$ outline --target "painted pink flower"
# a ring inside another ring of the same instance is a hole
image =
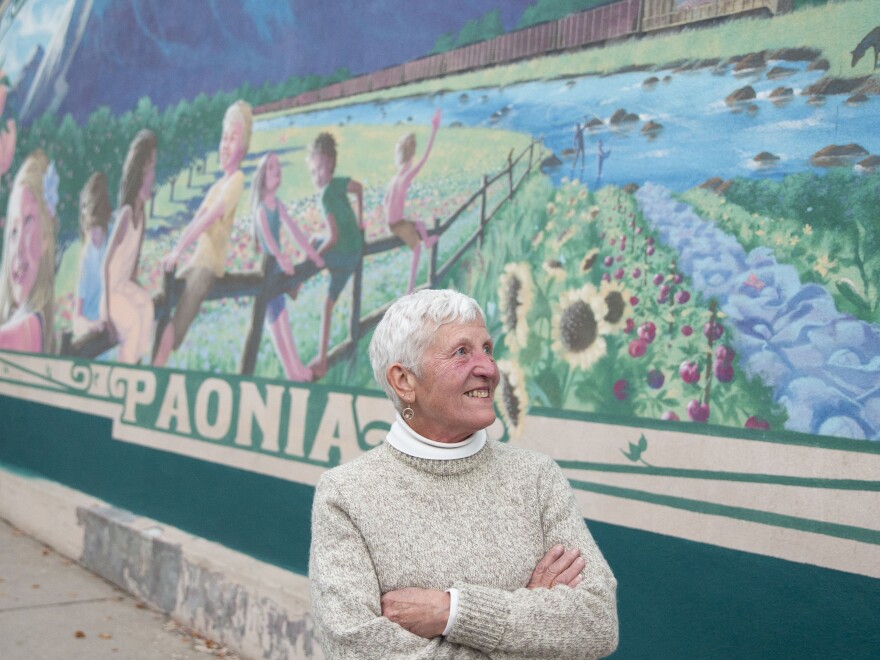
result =
[[[736,355],[735,351],[730,347],[726,345],[719,345],[715,351],[715,356],[718,361],[728,364],[732,362]]]
[[[680,421],[679,417],[674,411],[667,410],[662,413],[661,419],[665,420],[676,421]]]
[[[640,268],[637,267],[633,269],[632,273],[632,277],[633,279],[637,279],[641,276],[642,272]]]
[[[659,286],[663,283],[664,279],[664,277],[662,274],[658,273],[652,278],[652,282],[656,285]]]
[[[688,325],[684,325],[681,329],[681,334],[686,337],[692,336],[693,330],[692,326]]]
[[[678,304],[683,304],[687,303],[690,299],[690,293],[686,290],[681,290],[676,294],[675,299]]]
[[[622,401],[628,399],[628,381],[624,379],[620,379],[614,383],[613,387],[613,391],[614,395],[617,399]]]
[[[654,323],[649,321],[640,326],[638,330],[638,335],[641,339],[647,343],[652,343],[656,336],[656,327]]]
[[[707,339],[711,340],[710,341],[719,339],[723,333],[723,326],[719,323],[710,321],[705,324],[703,332]]]
[[[625,323],[624,333],[631,334],[635,329],[635,324],[633,318],[628,318]]]

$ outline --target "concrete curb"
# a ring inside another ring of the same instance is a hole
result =
[[[0,465],[0,516],[30,535],[197,632],[234,650],[246,658],[322,658],[310,612],[309,579],[150,519],[141,517],[51,480],[15,472]]]

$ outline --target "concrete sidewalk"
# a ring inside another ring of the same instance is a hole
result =
[[[4,660],[98,660],[107,659],[144,660],[173,659],[186,660],[211,657],[236,658],[234,654],[219,645],[203,638],[136,600],[122,590],[0,520],[0,657]]]

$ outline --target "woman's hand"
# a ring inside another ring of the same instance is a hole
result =
[[[566,550],[560,543],[551,548],[537,564],[527,585],[529,589],[545,588],[550,589],[559,585],[564,585],[574,588],[582,581],[581,571],[585,568],[585,561],[580,555],[580,549]]]
[[[382,615],[415,635],[428,639],[440,636],[443,632],[449,619],[450,599],[449,593],[439,590],[415,588],[410,587],[389,592],[381,596],[381,611]]]

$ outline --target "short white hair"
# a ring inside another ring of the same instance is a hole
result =
[[[394,363],[398,363],[419,377],[423,356],[437,328],[448,323],[469,323],[478,320],[485,324],[485,317],[478,303],[472,298],[459,292],[447,289],[443,290],[425,289],[401,297],[391,305],[376,328],[369,346],[369,356],[375,379],[384,390],[398,411],[404,406],[387,379],[388,368]]]

